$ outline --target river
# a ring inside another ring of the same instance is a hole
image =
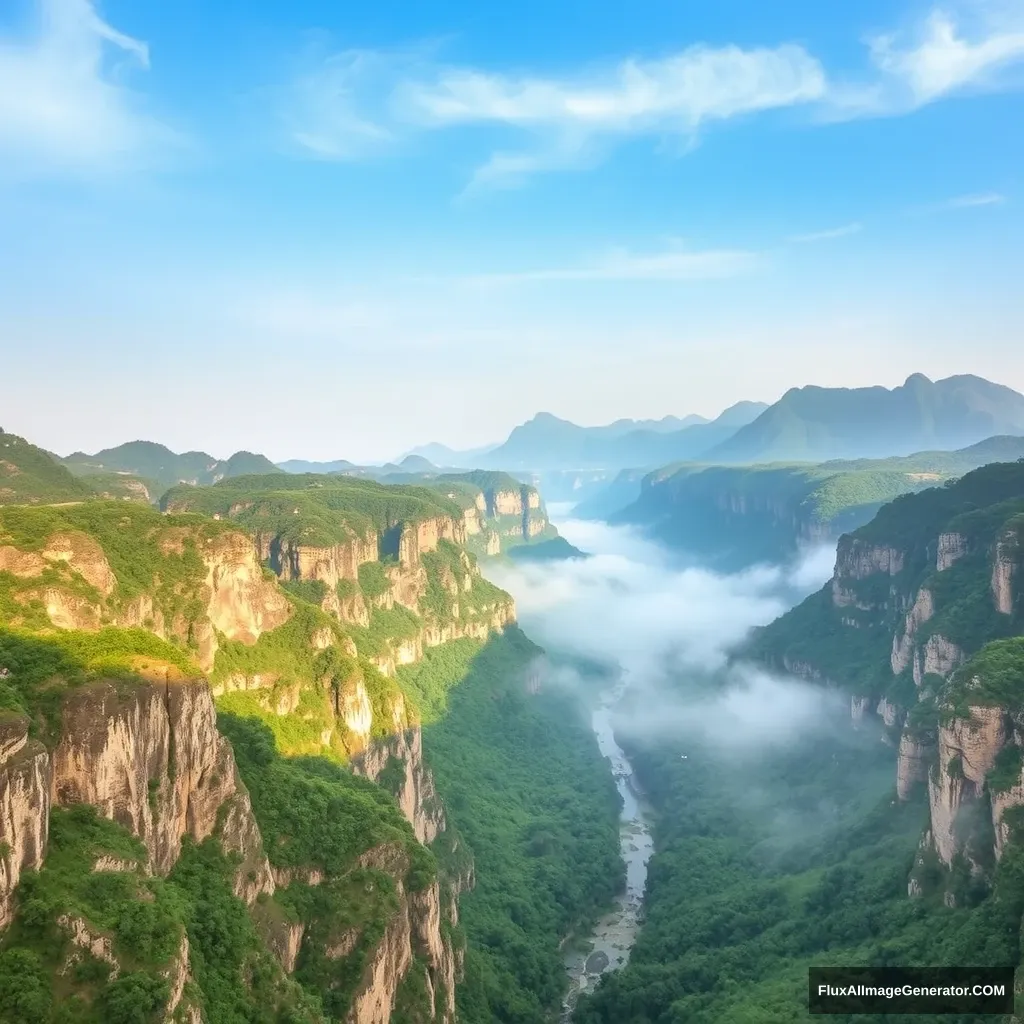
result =
[[[601,918],[591,933],[575,938],[568,951],[565,960],[570,986],[560,1019],[565,1024],[571,1021],[575,1004],[580,994],[595,985],[603,973],[617,969],[627,961],[643,919],[643,902],[648,862],[653,851],[650,815],[634,777],[631,764],[615,739],[612,724],[615,705],[623,694],[622,685],[604,694],[591,716],[592,726],[602,754],[609,760],[623,804],[620,821],[620,850],[626,869],[626,888],[617,899],[613,910]]]

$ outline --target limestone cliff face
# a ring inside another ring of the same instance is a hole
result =
[[[389,1024],[400,984],[413,965],[414,955],[426,964],[425,984],[430,1000],[433,1020],[449,1024],[455,1021],[454,993],[458,970],[458,958],[451,946],[441,935],[442,903],[440,884],[436,881],[420,892],[408,893],[403,881],[397,881],[400,908],[390,921],[383,937],[374,950],[345,1024]],[[386,845],[367,852],[360,859],[360,865],[386,871],[398,880],[404,876],[404,864],[401,854]]]
[[[232,640],[253,643],[264,633],[286,622],[291,612],[291,605],[273,582],[266,580],[249,539],[241,533],[227,533],[208,540],[202,553],[207,570],[206,585],[208,589],[207,616],[214,629]],[[212,662],[203,669],[213,669]]]
[[[902,571],[905,557],[903,552],[889,545],[869,543],[854,535],[846,535],[841,539],[837,549],[837,559],[834,573],[837,578],[846,577],[856,580],[862,580],[879,572],[892,576]]]
[[[489,555],[499,555],[504,545],[528,541],[544,533],[550,526],[539,492],[532,486],[523,484],[518,486],[489,487],[477,493],[474,505],[464,511],[464,529],[466,538],[482,536],[482,545],[478,543],[477,549],[482,548]]]
[[[949,568],[968,553],[968,540],[964,535],[956,532],[944,532],[939,535],[937,542],[936,571],[943,571]]]
[[[979,800],[983,791],[987,774],[993,769],[997,755],[1008,739],[1002,709],[990,707],[972,707],[970,719],[956,719],[940,728],[938,734],[938,763],[929,783],[929,799],[934,847],[941,861],[947,865],[951,865],[954,856],[963,849],[964,837],[958,833],[957,824],[967,806]]]
[[[924,644],[915,651],[913,662],[913,677],[916,685],[920,687],[925,676],[931,674],[946,678],[967,659],[965,654],[958,646],[939,634],[932,634]]]
[[[301,545],[276,535],[257,533],[256,544],[261,558],[282,580],[320,580],[326,584],[329,591],[334,591],[338,582],[345,580],[358,580],[358,567],[368,562],[378,561],[380,555],[377,535],[373,532],[363,536],[354,536],[346,543],[325,547]]]
[[[931,745],[905,728],[899,741],[897,768],[897,798],[902,801],[908,800],[918,785],[927,781],[932,749]]]
[[[1016,560],[1019,548],[1018,538],[1015,533],[1007,533],[999,539],[992,565],[991,588],[996,609],[1000,614],[1011,615],[1014,609],[1014,580],[1017,573]]]
[[[272,888],[269,869],[245,790],[238,778],[230,745],[217,731],[212,696],[204,680],[122,685],[100,682],[72,691],[64,705],[62,735],[52,755],[50,796],[53,804],[90,803],[102,814],[125,826],[146,845],[152,870],[163,875],[170,871],[177,859],[185,834],[200,842],[217,831],[220,811],[224,847],[243,856],[246,871],[236,884],[249,900]]]
[[[50,797],[50,763],[48,754],[40,742],[28,738],[28,719],[0,714],[0,930],[10,922],[13,894],[22,872],[27,869],[38,869],[42,864],[47,845]]]
[[[418,566],[422,554],[436,551],[439,540],[447,540],[460,545],[466,544],[466,530],[464,521],[445,517],[437,517],[415,523],[403,524],[400,532],[398,553],[400,564],[408,566]]]
[[[912,607],[906,616],[903,632],[894,636],[890,662],[893,674],[898,675],[909,667],[913,660],[917,632],[934,614],[934,604],[931,592],[926,588],[921,588],[917,594]]]
[[[412,826],[419,842],[430,844],[445,828],[445,818],[442,804],[436,792],[433,777],[423,762],[421,729],[414,725],[370,746],[364,753],[353,759],[353,770],[375,782],[381,778],[392,759],[397,759],[403,765],[403,776],[395,794],[403,813]]]
[[[91,594],[75,586],[57,581],[19,590],[14,599],[22,604],[40,600],[52,625],[60,629],[96,630],[105,625],[146,628],[164,639],[191,645],[202,671],[212,670],[217,648],[217,634],[252,644],[261,634],[282,624],[291,614],[291,605],[275,585],[265,579],[251,541],[243,533],[225,532],[199,541],[197,546],[206,578],[191,581],[193,596],[201,611],[198,617],[188,618],[179,610],[169,617],[155,595],[159,581],[154,581],[154,593],[145,592],[122,599],[120,588],[104,551],[96,539],[80,531],[58,531],[49,537],[41,552],[22,551],[10,545],[0,547],[0,569],[26,581],[42,576],[47,569],[59,565],[77,576],[93,590]],[[169,526],[160,530],[159,547],[165,556],[183,556],[187,543],[199,540],[189,528]],[[188,597],[179,587],[178,597]]]
[[[486,640],[493,631],[499,631],[515,621],[515,608],[511,602],[503,602],[481,609],[479,617],[469,620],[457,620],[440,623],[426,623],[418,635],[394,644],[387,653],[371,655],[369,659],[384,676],[394,677],[398,667],[415,663],[423,659],[424,650],[458,639],[467,638]]]

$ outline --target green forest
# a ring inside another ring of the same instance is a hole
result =
[[[928,815],[924,794],[905,804],[893,802],[894,752],[880,743],[878,733],[855,733],[840,713],[831,728],[818,737],[763,750],[724,749],[686,736],[687,760],[679,759],[679,744],[653,745],[623,738],[639,778],[656,809],[656,853],[650,864],[645,924],[626,968],[605,978],[594,996],[580,1000],[575,1019],[580,1024],[775,1024],[814,1019],[806,1012],[808,965],[990,966],[1018,964],[1020,923],[1024,907],[1024,854],[1015,846],[1001,859],[991,890],[974,884],[966,871],[954,877],[958,908],[944,906],[941,892],[916,899],[907,898],[907,882]],[[845,1022],[979,1024],[992,1017],[866,1016],[832,1017]]]
[[[471,641],[459,641],[428,653],[422,664],[408,669],[404,682],[434,720],[424,730],[424,748],[450,823],[473,853],[477,886],[460,897],[461,924],[468,941],[464,983],[456,990],[461,1024],[539,1024],[557,1007],[567,985],[559,944],[572,930],[581,930],[608,906],[622,880],[618,829],[619,797],[587,721],[585,709],[571,697],[555,692],[529,695],[523,686],[528,665],[540,652],[520,631],[511,629],[482,648]],[[465,675],[454,689],[450,680]]]

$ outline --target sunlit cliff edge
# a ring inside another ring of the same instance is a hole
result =
[[[481,577],[469,540],[500,523],[527,539],[545,532],[540,499],[532,489],[450,496],[435,489],[297,484],[295,493],[280,494],[255,477],[230,480],[231,488],[183,488],[166,496],[166,514],[138,503],[96,501],[0,509],[0,919],[67,1000],[101,1013],[130,988],[171,1020],[205,1020],[218,983],[197,937],[209,890],[238,930],[236,997],[292,1015],[287,1020],[451,1021],[462,956],[456,896],[472,882],[472,864],[449,829],[423,755],[418,716],[395,677],[429,649],[466,636],[481,641],[515,622],[513,599]],[[142,914],[151,942],[140,951],[121,912]],[[107,886],[118,898],[95,898]]]

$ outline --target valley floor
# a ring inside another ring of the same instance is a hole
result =
[[[1018,963],[1021,912],[1024,908],[1024,857],[1014,848],[998,866],[993,894],[984,900],[965,877],[960,878],[961,907],[944,907],[941,897],[908,899],[907,881],[928,816],[924,792],[908,803],[894,802],[894,751],[880,743],[877,730],[855,732],[841,719],[812,739],[745,759],[741,750],[687,742],[688,756],[682,761],[676,744],[653,745],[621,738],[657,811],[656,852],[650,865],[646,923],[627,967],[603,980],[596,994],[579,1002],[577,1024],[774,1024],[814,1019],[807,1012],[807,968],[810,964],[983,965]],[[978,1024],[993,1017],[889,1016],[834,1017],[848,1022]]]

